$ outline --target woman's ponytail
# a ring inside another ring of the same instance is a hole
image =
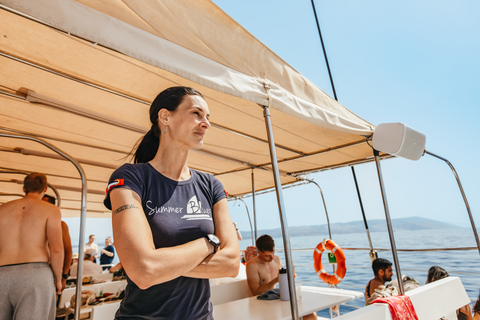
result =
[[[138,144],[136,150],[134,154],[134,163],[144,163],[148,162],[154,158],[158,149],[160,140],[160,131],[158,125],[152,125],[151,129],[148,131]]]

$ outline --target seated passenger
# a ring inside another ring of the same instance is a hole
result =
[[[274,289],[279,280],[279,271],[282,267],[282,265],[279,257],[275,255],[275,243],[271,236],[267,235],[261,235],[256,241],[256,247],[258,254],[249,260],[246,265],[247,283],[253,295],[258,295],[267,291]],[[312,313],[302,317],[303,320],[310,320],[317,319],[316,313]]]
[[[247,262],[246,267],[247,282],[253,295],[258,295],[274,288],[278,280],[279,271],[282,267],[280,259],[278,256],[274,255],[275,251],[275,246],[274,241],[270,235],[262,235],[256,240],[256,244],[258,255]]]
[[[480,320],[480,294],[479,297],[477,299],[473,308],[473,320]]]
[[[445,278],[449,276],[448,272],[444,269],[438,266],[432,266],[429,270],[428,272],[426,284]],[[472,314],[471,309],[469,304],[467,304],[456,311],[458,320],[472,320]]]
[[[95,252],[93,249],[89,249],[85,252],[84,256],[83,273],[84,276],[88,276],[102,274],[102,267],[94,262],[95,258]],[[71,272],[71,276],[76,277],[77,277],[77,263],[73,263],[75,264],[72,264]]]
[[[393,272],[392,268],[392,264],[388,259],[378,258],[373,261],[372,266],[373,271],[375,277],[369,281],[366,287],[365,292],[365,302],[367,306],[371,301],[369,301],[372,295],[375,291],[375,289],[385,289],[385,281],[391,281],[392,279]]]
[[[72,256],[72,264],[75,263],[79,262],[78,261],[78,257],[79,257],[78,253],[74,253]]]

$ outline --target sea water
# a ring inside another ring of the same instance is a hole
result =
[[[435,264],[447,270],[451,276],[456,276],[460,278],[470,299],[474,300],[478,298],[480,287],[480,255],[478,250],[452,251],[398,252],[399,263],[402,274],[407,275],[423,285],[426,281],[428,269]],[[429,249],[463,247],[476,247],[473,230],[465,228],[452,228],[450,229],[439,229],[407,231],[403,230],[394,232],[395,241],[397,250],[404,249]],[[328,287],[316,274],[313,265],[313,250],[324,238],[328,238],[328,234],[321,234],[313,236],[291,237],[290,242],[295,269],[297,276],[296,281],[306,285]],[[363,292],[368,281],[373,278],[373,273],[368,250],[343,250],[346,257],[347,272],[343,280],[337,286],[338,288]],[[370,248],[368,238],[366,233],[333,234],[332,239],[342,248]],[[374,249],[391,249],[390,241],[387,231],[383,232],[371,232],[370,236]],[[364,306],[364,298],[346,303],[339,308],[342,314]],[[278,255],[285,267],[285,256],[283,250],[283,237],[274,238]],[[391,251],[379,251],[378,256],[394,262]],[[244,250],[247,246],[252,245],[251,239],[240,240],[240,249]],[[322,257],[323,266],[327,271],[332,272],[332,268],[328,264],[326,257]],[[329,317],[329,311],[318,312],[318,316]],[[119,262],[117,254],[113,261],[114,265]],[[73,252],[78,252],[78,246],[74,245]],[[97,243],[100,249],[104,247],[104,243]],[[99,240],[105,238],[99,236]]]
[[[437,265],[442,267],[452,276],[460,277],[470,299],[474,300],[478,298],[480,287],[480,255],[478,250],[462,250],[460,251],[444,251],[398,252],[399,263],[402,274],[407,275],[423,285],[426,281],[428,269],[432,266]],[[393,232],[397,249],[429,249],[463,247],[477,247],[472,229],[457,228],[447,229],[404,231]],[[296,280],[304,285],[328,287],[316,274],[313,265],[313,249],[329,235],[320,235],[316,236],[290,237],[290,244],[294,264],[297,276]],[[346,257],[347,272],[343,280],[337,286],[338,288],[363,292],[369,280],[374,277],[368,250],[343,250]],[[343,234],[332,235],[333,240],[342,248],[370,248],[366,233]],[[390,240],[387,232],[374,232],[370,234],[373,247],[377,249],[391,249]],[[341,314],[365,306],[364,298],[348,302],[348,306],[341,306]],[[274,238],[276,244],[277,254],[285,265],[283,246],[283,238]],[[378,257],[387,259],[394,263],[392,251],[378,251]],[[322,257],[323,266],[330,274],[334,269],[328,265],[327,257]],[[250,238],[240,242],[241,249],[245,249],[251,242]],[[318,316],[329,317],[329,311],[318,312]],[[395,269],[393,278],[396,278]]]

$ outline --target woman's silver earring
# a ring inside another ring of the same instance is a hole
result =
[[[166,135],[167,133],[168,125],[165,125],[164,132]]]

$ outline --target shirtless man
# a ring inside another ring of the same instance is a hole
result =
[[[47,189],[46,176],[40,173],[31,173],[24,180],[24,188],[25,196],[21,199],[10,201],[0,206],[0,319],[12,319],[15,313],[16,319],[55,319],[55,293],[60,294],[62,287],[63,246],[62,242],[61,215],[59,208],[41,200]]]
[[[275,247],[274,240],[268,235],[263,235],[256,240],[256,244],[258,255],[250,260],[246,265],[247,282],[253,295],[257,295],[275,288],[276,284],[278,281],[279,271],[282,267],[280,259],[278,256],[274,255]],[[302,317],[303,320],[308,320],[317,319],[316,313],[312,313]]]
[[[375,289],[384,288],[385,282],[387,281],[391,281],[393,273],[392,267],[392,263],[388,260],[382,258],[378,258],[373,261],[372,266],[373,271],[375,277],[371,280],[369,282],[366,287],[365,292],[365,302],[368,306],[368,301],[373,293],[375,292]]]
[[[70,275],[70,271],[72,263],[72,252],[71,237],[70,237],[68,225],[62,220],[61,222],[62,232],[62,239],[64,250],[64,261],[62,275],[62,292],[66,287],[66,281]],[[46,201],[54,205],[57,203],[54,197],[49,195],[45,194],[41,200]]]
[[[269,290],[273,289],[278,281],[279,270],[282,266],[279,256],[274,255],[275,247],[274,240],[268,235],[263,235],[256,240],[256,244],[258,255],[250,260],[246,265],[247,281],[250,289],[253,295],[258,295]]]

